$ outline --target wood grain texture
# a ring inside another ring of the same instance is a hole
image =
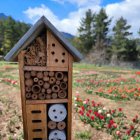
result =
[[[47,67],[33,66],[24,66],[24,68],[23,69],[27,71],[68,71],[68,67],[62,67],[54,66],[56,67],[53,66]]]
[[[47,104],[60,103],[67,103],[68,101],[68,99],[51,99],[49,100],[28,100],[27,99],[26,104],[30,105],[28,104]]]
[[[47,55],[48,57],[47,62],[47,66],[55,66],[64,67],[68,67],[68,52],[60,43],[53,35],[50,31],[47,31]]]
[[[71,140],[71,138],[72,132],[71,134],[72,130],[72,68],[73,62],[73,58],[69,53],[69,61],[68,76],[68,109],[67,107],[68,111],[68,121],[67,119],[68,123],[67,131],[68,133],[66,134],[68,134],[67,138],[69,139],[67,140]]]
[[[46,105],[44,104],[40,105],[26,105],[27,115],[26,117],[29,119],[27,119],[28,133],[28,140],[33,140],[34,138],[38,138],[47,139],[47,129],[46,124],[47,120],[46,113]]]
[[[25,85],[24,81],[25,81],[24,77],[24,73],[23,69],[24,65],[24,57],[25,51],[21,51],[18,56],[19,68],[19,72],[20,82],[21,96],[22,110],[23,121],[24,135],[24,139],[27,140],[28,140],[27,125],[26,115],[26,111],[25,104],[26,104],[25,99],[26,99],[25,94]]]

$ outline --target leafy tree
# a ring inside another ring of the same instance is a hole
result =
[[[15,21],[12,17],[8,17],[7,19],[0,20],[0,53],[1,55],[5,55],[14,45],[25,33],[30,27],[31,26],[22,22]]]
[[[104,47],[105,45],[106,47],[107,37],[108,39],[107,35],[109,31],[109,26],[111,22],[111,19],[108,19],[108,17],[105,10],[102,8],[96,16],[95,19],[95,33],[96,43],[96,47],[99,49]]]
[[[130,40],[129,37],[129,36],[133,34],[130,31],[129,33],[129,29],[132,27],[129,25],[127,25],[127,20],[122,17],[120,18],[116,21],[116,24],[113,29],[114,35],[113,37],[111,50],[113,58],[115,57],[116,59],[123,60],[135,60],[137,58],[136,43],[134,40]]]
[[[81,47],[80,50],[84,53],[88,53],[91,49],[94,43],[95,43],[94,36],[94,26],[95,14],[93,14],[91,10],[90,8],[87,12],[86,10],[85,16],[86,17],[82,18],[79,29],[78,28],[80,43]]]

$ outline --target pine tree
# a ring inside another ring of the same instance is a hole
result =
[[[114,35],[112,42],[112,45],[111,50],[113,58],[121,60],[135,60],[137,56],[136,46],[136,42],[134,40],[130,40],[129,37],[129,36],[133,34],[130,31],[129,33],[129,29],[132,27],[129,25],[127,25],[127,20],[122,17],[120,18],[116,21],[116,24],[113,29]]]
[[[94,37],[94,26],[95,14],[92,13],[91,9],[90,9],[85,13],[85,17],[83,18],[82,18],[79,29],[78,28],[79,34],[79,38],[81,43],[79,44],[81,44],[81,48],[80,48],[83,53],[88,53],[91,49],[95,42]]]
[[[107,35],[109,31],[109,26],[111,22],[111,19],[108,19],[108,17],[105,10],[102,8],[96,16],[95,21],[95,32],[96,44],[96,48],[99,49],[105,47],[103,46],[107,46],[107,37],[108,39]]]

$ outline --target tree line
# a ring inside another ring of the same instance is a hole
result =
[[[79,36],[75,38],[72,42],[85,56],[86,57],[91,51],[94,52],[94,51],[99,52],[103,50],[104,50],[106,57],[109,61],[135,61],[139,59],[140,57],[140,40],[132,38],[132,34],[130,31],[131,25],[128,25],[127,20],[122,17],[116,20],[114,27],[110,31],[110,25],[112,21],[112,17],[110,19],[106,13],[105,9],[102,8],[98,13],[93,13],[91,9],[87,10],[85,14],[85,17],[81,19],[80,26],[78,29]]]
[[[11,17],[9,16],[8,18],[4,19],[0,19],[0,55],[4,55],[8,53],[6,52],[10,52],[9,51],[17,42],[27,31],[27,30],[32,26],[23,22],[20,22],[15,20]]]

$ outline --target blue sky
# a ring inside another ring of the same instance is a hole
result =
[[[114,24],[116,19],[122,16],[128,20],[128,21],[132,26],[132,30],[135,34],[139,24],[140,23],[139,18],[140,20],[139,12],[138,12],[140,8],[140,0],[15,0],[17,1],[11,0],[1,0],[0,3],[0,13],[5,13],[6,15],[10,15],[17,20],[23,21],[27,23],[35,23],[37,19],[39,19],[40,16],[45,15],[59,30],[71,33],[72,34],[77,34],[77,29],[79,25],[80,20],[84,15],[85,11],[90,8],[94,11],[92,12],[98,12],[102,6],[106,9],[107,13],[110,17],[114,17],[113,20],[114,20],[112,24]]]

